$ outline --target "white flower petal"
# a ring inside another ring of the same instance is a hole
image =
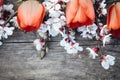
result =
[[[85,49],[89,50],[90,53],[89,54],[92,58],[93,59],[97,58],[95,57],[99,55],[92,49],[88,47]]]
[[[73,48],[74,49],[67,49],[67,53],[70,54],[74,54],[78,53],[78,50],[77,50]]]
[[[115,57],[110,55],[107,55],[106,58],[107,59],[111,61],[115,60]]]
[[[101,64],[103,68],[107,70],[108,68],[109,70],[109,66],[108,62],[104,61],[102,61]]]
[[[3,38],[7,39],[9,37],[7,36],[9,35],[5,34],[4,33]]]
[[[60,16],[60,19],[66,21],[66,17],[64,16]]]
[[[1,25],[4,24],[5,21],[4,20],[0,20],[0,23]]]
[[[35,46],[37,51],[40,51],[42,47],[41,43],[40,45],[40,41],[41,40],[37,39],[33,41],[34,45]]]
[[[52,24],[52,27],[55,29],[53,30],[59,31],[59,27],[60,29],[62,27],[61,23],[54,23],[56,24]]]
[[[53,30],[55,29],[50,29],[49,32],[50,35],[54,37],[58,35],[59,33],[60,32]]]
[[[100,33],[101,36],[103,36],[107,34],[108,34],[107,25],[104,25],[101,30]]]
[[[105,44],[110,42],[111,37],[109,37],[113,34],[109,34],[105,36],[104,36],[103,40],[102,43],[103,41],[103,45],[105,48]]]
[[[85,31],[86,30],[86,26],[80,26],[82,27],[78,27],[77,30],[79,32]]]
[[[68,0],[61,0],[66,3],[70,1]]]
[[[61,9],[61,5],[60,4],[56,4],[55,6],[55,10],[60,10]]]
[[[83,48],[80,46],[78,46],[77,49],[79,51],[83,51]]]
[[[60,41],[60,46],[65,46],[66,44],[66,43],[65,39],[64,39]]]
[[[39,51],[40,51],[42,47],[41,46],[39,43],[37,46],[36,44],[36,50]]]
[[[115,61],[111,61],[110,60],[109,65],[112,65],[112,67],[115,63]]]

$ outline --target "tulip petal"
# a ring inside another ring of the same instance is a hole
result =
[[[22,30],[24,30],[29,32],[30,31],[37,30],[39,28],[45,14],[45,9],[43,5],[42,6],[39,2],[32,0],[28,0],[30,1],[26,1],[21,4],[18,8],[18,12],[17,16],[18,22]]]
[[[78,0],[71,0],[67,3],[66,12],[66,20],[67,24],[70,24],[72,20],[73,20],[76,15],[77,11],[79,7]]]
[[[92,1],[90,0],[71,0],[67,3],[66,12],[66,20],[68,27],[72,28],[76,28],[80,26],[89,25],[93,24],[95,16],[94,11],[93,4],[92,6]]]
[[[112,5],[109,9],[108,14],[107,18],[108,16],[107,21],[108,26],[107,24],[108,27],[108,30],[112,30],[110,29],[116,30],[120,27],[117,26],[119,26],[118,22],[118,18],[117,17],[115,5]]]
[[[119,30],[120,28],[120,2],[117,2],[115,6],[116,10],[116,14],[118,19],[118,25],[119,23],[118,28]]]
[[[79,8],[75,17],[74,16],[74,20],[71,22],[75,23],[73,22],[78,22],[82,23],[86,22],[87,18],[87,16],[85,14],[83,9],[81,8],[83,7],[79,7]]]
[[[91,0],[79,0],[79,3],[83,9],[85,13],[88,17],[91,21],[92,19],[92,24],[94,22],[95,16],[93,5],[93,4]]]

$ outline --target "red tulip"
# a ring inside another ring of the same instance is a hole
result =
[[[68,27],[72,28],[76,28],[80,26],[86,25],[90,25],[93,24],[95,17],[95,15],[93,5],[91,0],[71,0],[67,3],[66,12],[66,20]]]
[[[111,32],[113,36],[117,38],[120,38],[120,2],[118,2],[110,6],[108,10],[107,23],[107,27],[110,32],[110,34]]]
[[[3,5],[3,0],[0,0],[0,6]]]
[[[29,32],[34,30],[38,30],[41,24],[45,14],[45,10],[44,6],[37,1],[35,0],[29,0],[24,2],[18,7],[18,9],[17,20],[21,30],[23,30]]]

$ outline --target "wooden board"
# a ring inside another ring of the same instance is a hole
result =
[[[29,33],[25,33],[19,30],[15,30],[14,35],[10,37],[9,38],[9,39],[4,41],[4,45],[2,46],[0,46],[0,80],[119,80],[120,78],[120,41],[116,39],[113,39],[111,43],[105,48],[104,47],[103,53],[112,55],[116,57],[116,61],[114,66],[110,67],[109,71],[108,69],[107,71],[102,68],[99,61],[99,58],[95,60],[90,59],[86,51],[80,53],[81,57],[80,58],[76,55],[71,55],[67,54],[65,50],[59,45],[59,41],[62,39],[61,36],[56,37],[51,39],[48,43],[49,50],[46,56],[43,60],[40,60],[39,54],[40,53],[36,51],[35,48],[32,43],[34,39],[39,38],[37,34],[33,32]],[[77,37],[77,41],[84,47],[84,49],[88,46],[92,47],[97,45],[98,41],[88,40]],[[9,0],[14,2],[16,0]]]

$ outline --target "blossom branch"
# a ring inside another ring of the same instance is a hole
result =
[[[3,25],[6,25],[17,13],[17,11],[15,11],[15,13],[11,15]]]
[[[101,45],[98,43],[99,52],[98,52],[101,57],[103,55]]]
[[[15,13],[10,16],[4,24],[0,25],[0,26],[4,26],[14,17],[17,13],[17,11],[15,11]]]
[[[47,34],[47,38],[46,39],[42,39],[44,40],[44,45],[43,43],[42,48],[40,52],[40,59],[42,60],[45,56],[48,51],[47,42],[49,41],[49,37],[48,32],[46,32]]]

